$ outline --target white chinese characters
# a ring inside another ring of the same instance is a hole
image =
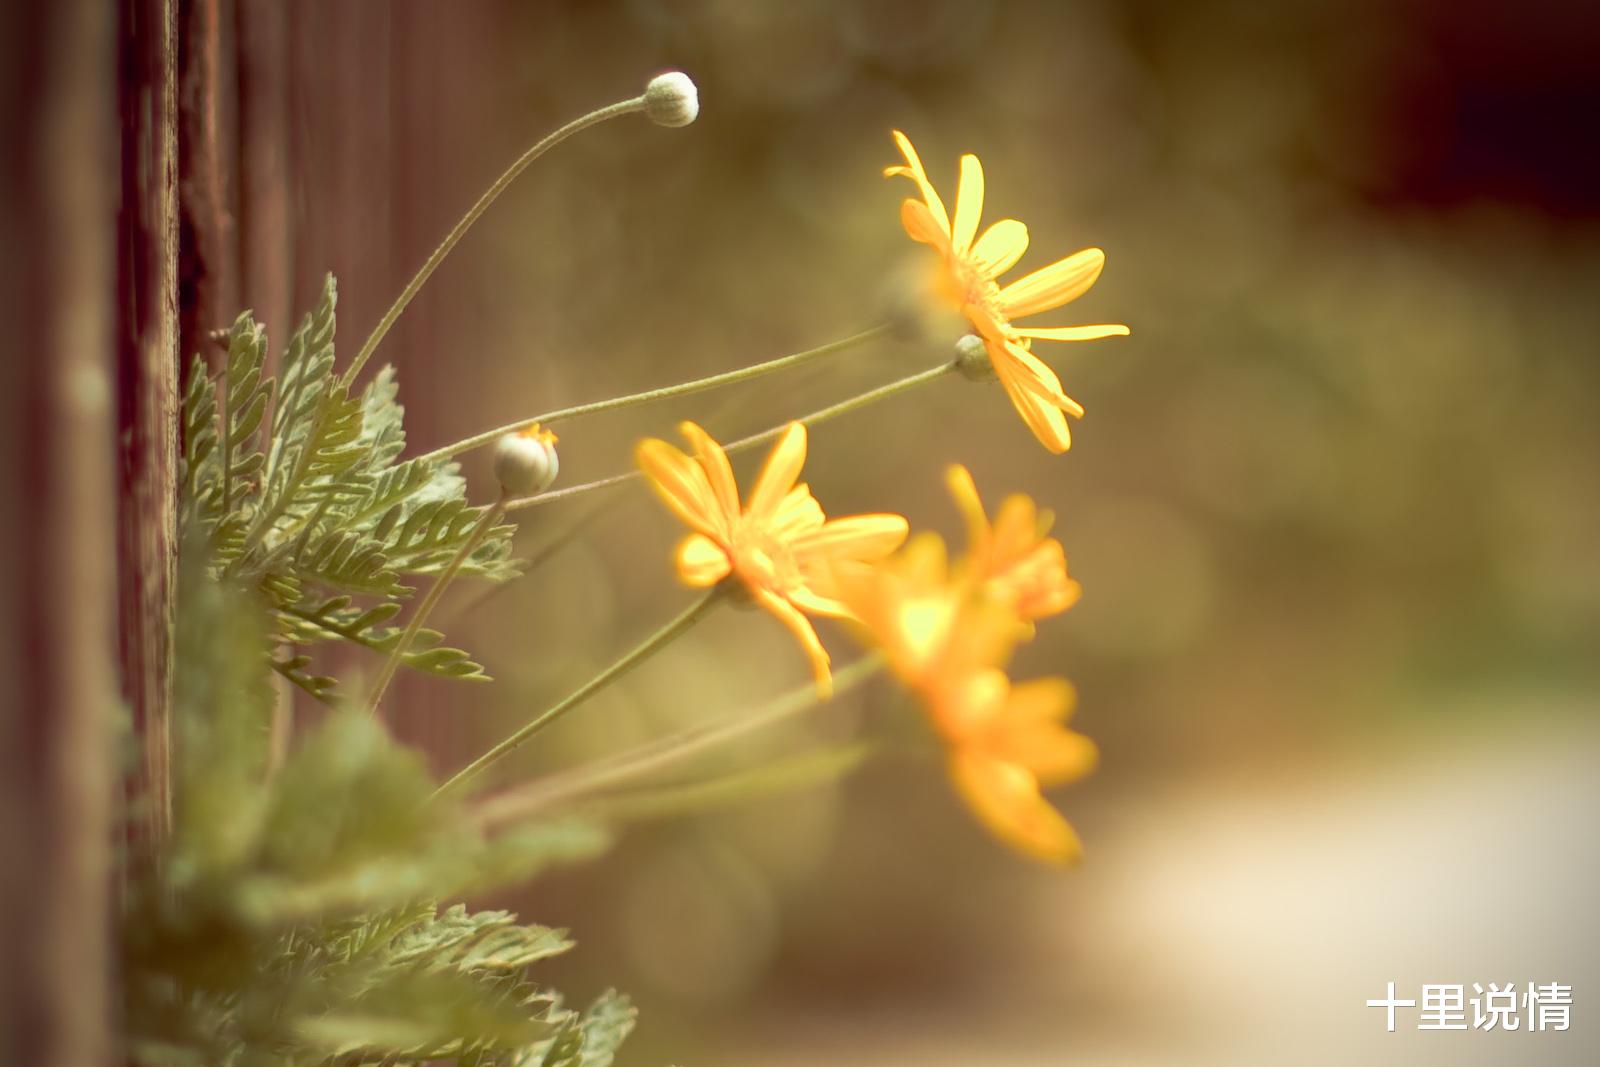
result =
[[[1494,1030],[1536,1032],[1569,1030],[1573,990],[1571,985],[1557,982],[1537,983],[1531,981],[1520,987],[1515,983],[1472,983],[1470,998],[1465,984],[1424,984],[1421,988],[1420,1009],[1417,1013],[1416,1030],[1490,1031]],[[1366,1000],[1367,1007],[1384,1008],[1387,1032],[1396,1031],[1396,1008],[1417,1008],[1418,999],[1397,997],[1395,982],[1389,981],[1384,998]]]

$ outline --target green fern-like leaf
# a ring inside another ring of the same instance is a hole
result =
[[[218,439],[216,401],[216,386],[202,357],[196,353],[191,363],[182,409],[182,461],[181,483],[184,508],[182,519],[186,528],[213,516],[202,515],[201,506],[214,479],[215,455]]]
[[[401,611],[399,603],[388,601],[366,608],[353,604],[350,596],[336,596],[313,606],[296,605],[286,608],[282,620],[284,629],[293,639],[304,643],[341,639],[379,654],[388,654],[396,647],[403,633],[403,627],[382,625]],[[438,647],[444,636],[439,631],[423,628],[417,633],[401,661],[409,668],[445,677],[488,681],[488,674],[462,650]]]
[[[399,641],[397,593],[329,592],[328,585],[363,573],[369,589],[385,569],[377,527],[343,528],[350,517],[333,501],[304,516],[330,533],[304,541],[300,554],[267,545],[220,559],[223,531],[254,528],[260,498],[252,485],[222,490],[223,471],[258,446],[261,420],[248,409],[224,418],[219,394],[198,367],[185,403],[185,464],[198,491],[186,496],[186,529],[180,563],[174,721],[173,831],[158,854],[126,871],[121,974],[129,1054],[144,1067],[454,1063],[460,1067],[604,1067],[632,1023],[632,1011],[621,998],[606,998],[579,1014],[531,978],[539,963],[572,947],[564,931],[520,922],[508,912],[437,908],[431,901],[529,878],[550,865],[592,856],[607,843],[599,828],[579,822],[525,825],[488,838],[453,801],[437,798],[420,754],[401,748],[369,714],[337,707],[300,735],[286,758],[274,752],[270,669],[323,699],[336,700],[332,679],[316,673],[304,648],[335,639],[386,655]],[[435,532],[470,511],[454,469],[440,469],[390,508],[425,515],[415,528],[446,544]],[[481,669],[426,630],[405,661],[416,669],[479,676]],[[261,353],[257,330],[236,328],[230,336],[246,340],[231,363],[242,396],[270,388],[248,372]],[[200,501],[233,503],[208,527]],[[348,555],[321,554],[327,535],[351,546]],[[232,441],[224,464],[221,426]],[[382,477],[370,465],[352,473]]]
[[[223,370],[212,377],[197,355],[192,365],[183,405],[183,522],[209,537],[213,574],[255,586],[277,610],[277,636],[284,646],[268,660],[272,669],[319,700],[334,700],[337,684],[312,664],[312,646],[330,641],[347,641],[380,656],[393,652],[404,627],[382,625],[400,614],[413,592],[410,578],[438,576],[462,548],[486,510],[467,501],[467,487],[455,462],[400,458],[406,442],[396,374],[384,366],[359,393],[352,393],[335,372],[336,284],[329,275],[315,307],[289,338],[278,388],[263,372],[267,349],[264,329],[246,312],[225,334],[228,352]],[[465,651],[445,646],[441,634],[425,628],[401,659],[408,669],[456,679],[486,680],[485,672]],[[511,554],[512,524],[499,524],[488,532],[460,568],[461,576],[504,580],[519,573]],[[352,598],[324,609],[336,597]]]

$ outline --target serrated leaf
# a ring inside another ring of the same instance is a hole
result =
[[[328,390],[335,358],[333,345],[336,322],[337,287],[332,274],[326,276],[323,289],[315,307],[292,336],[283,358],[280,400],[274,412],[271,431],[273,442],[270,466],[275,474],[284,463],[286,452],[308,436],[322,399]]]
[[[320,542],[294,561],[291,573],[302,581],[354,592],[381,595],[403,595],[410,591],[399,584],[398,575],[391,565],[384,545],[368,538],[358,531],[339,531]]]
[[[638,1012],[630,999],[614,990],[606,990],[583,1014],[581,1025],[584,1037],[580,1061],[581,1067],[610,1067],[619,1048],[636,1025]]]
[[[182,441],[183,445],[181,480],[184,504],[183,515],[186,528],[196,523],[210,523],[216,520],[216,512],[200,508],[200,502],[211,494],[217,481],[215,455],[218,434],[215,384],[202,357],[196,354],[191,361],[182,410]]]
[[[369,454],[365,465],[369,470],[380,471],[388,467],[404,450],[406,439],[403,424],[405,408],[398,403],[398,384],[395,370],[391,365],[386,365],[379,370],[363,392],[363,444]]]
[[[218,394],[225,411],[225,429],[219,432],[221,457],[221,511],[231,514],[244,498],[253,497],[256,487],[252,478],[263,466],[264,460],[257,433],[274,389],[273,379],[263,377],[267,343],[265,330],[247,310],[237,318],[228,333],[228,350]]]

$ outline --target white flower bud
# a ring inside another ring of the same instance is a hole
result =
[[[496,444],[493,461],[493,471],[507,496],[520,497],[536,494],[548,488],[558,476],[559,464],[555,444],[557,439],[555,434],[535,424],[518,433],[504,435]]]
[[[644,95],[645,112],[650,120],[659,125],[669,127],[682,127],[691,124],[697,116],[699,107],[697,88],[691,79],[684,73],[675,71],[662,74],[652,79],[647,85]]]
[[[973,334],[965,334],[955,344],[957,368],[963,376],[974,381],[984,381],[994,379],[995,373],[985,340]]]

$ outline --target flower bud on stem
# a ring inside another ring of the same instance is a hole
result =
[[[958,362],[950,361],[902,378],[770,429],[732,442],[724,446],[724,451],[730,454],[756,447],[774,440],[785,431],[791,422],[798,422],[808,427],[860,409],[882,400],[919,387],[943,377],[958,369]],[[634,470],[510,503],[507,509],[513,511],[565,499],[637,480],[641,477],[641,472]]]
[[[566,124],[537,142],[513,163],[480,197],[450,231],[376,325],[341,378],[341,384],[347,388],[353,383],[390,328],[453,248],[488,208],[532,162],[575,133],[622,115],[644,112],[657,124],[681,126],[692,122],[698,111],[698,98],[694,83],[685,75],[673,71],[651,80],[643,94],[597,109]]]

